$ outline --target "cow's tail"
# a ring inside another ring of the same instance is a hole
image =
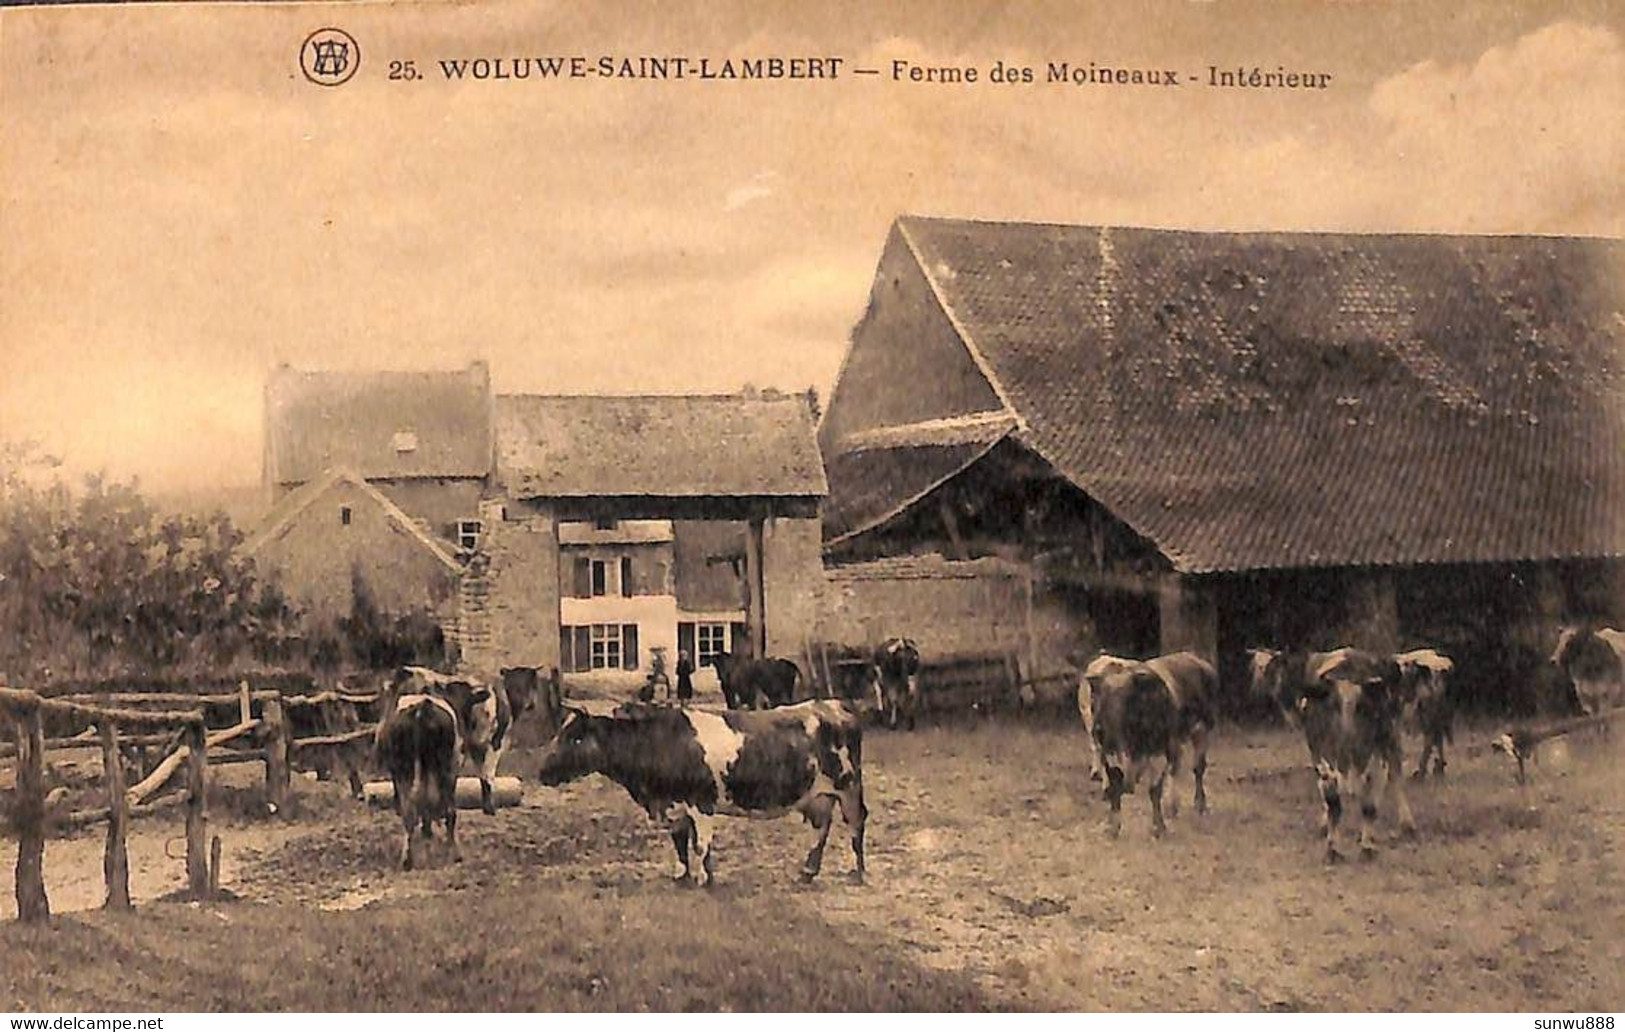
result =
[[[441,806],[438,779],[427,775],[424,766],[424,757],[436,748],[439,735],[435,725],[437,713],[434,704],[426,702],[414,708],[410,721],[410,742],[413,767],[411,790],[414,798],[422,801],[431,812],[437,812]]]

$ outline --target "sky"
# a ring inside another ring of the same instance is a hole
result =
[[[828,397],[891,223],[899,214],[1181,228],[1625,235],[1625,1],[1554,3],[1285,2],[757,3],[413,3],[62,6],[0,9],[0,440],[38,439],[76,471],[101,469],[163,491],[255,484],[260,475],[263,382],[270,367],[452,369],[484,357],[500,393],[657,393],[813,386]],[[884,73],[820,82],[444,81],[441,59],[641,55],[837,57]],[[1209,65],[1330,72],[1324,91],[1046,85],[1049,61],[1206,73]],[[297,67],[301,41],[328,24],[355,36],[364,56],[354,80],[330,89],[307,82]],[[893,81],[894,62],[979,68],[975,86]],[[1032,86],[987,83],[994,62],[1036,69]],[[388,63],[408,59],[424,79],[390,82]]]

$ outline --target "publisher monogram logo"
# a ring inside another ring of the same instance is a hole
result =
[[[323,86],[338,86],[352,79],[360,63],[360,49],[355,39],[343,30],[329,27],[318,30],[307,37],[300,49],[299,60],[302,72],[310,82]]]

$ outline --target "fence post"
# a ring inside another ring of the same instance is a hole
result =
[[[188,887],[193,899],[208,899],[209,879],[206,833],[207,807],[206,793],[207,765],[206,725],[200,720],[187,726],[186,739],[189,750],[187,760],[189,794],[186,821]]]
[[[104,873],[107,889],[105,908],[127,910],[132,907],[129,889],[129,867],[127,851],[127,834],[129,818],[125,779],[115,726],[112,721],[103,718],[98,725],[102,749],[105,782],[109,808],[108,827],[104,857]]]
[[[266,797],[269,807],[275,812],[281,812],[286,805],[290,782],[289,767],[289,739],[281,699],[265,699],[262,708],[263,741],[265,746]]]
[[[19,848],[15,877],[15,889],[19,919],[26,923],[40,922],[50,919],[50,908],[43,877],[45,803],[44,772],[44,731],[41,711],[37,699],[16,713],[18,764],[14,811],[14,817],[19,833]]]

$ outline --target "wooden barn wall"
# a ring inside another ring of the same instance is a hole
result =
[[[869,648],[895,635],[914,639],[924,654],[934,657],[966,653],[1026,649],[1025,578],[1012,572],[957,576],[851,576],[837,567],[828,572],[819,633],[820,640],[835,644]]]

